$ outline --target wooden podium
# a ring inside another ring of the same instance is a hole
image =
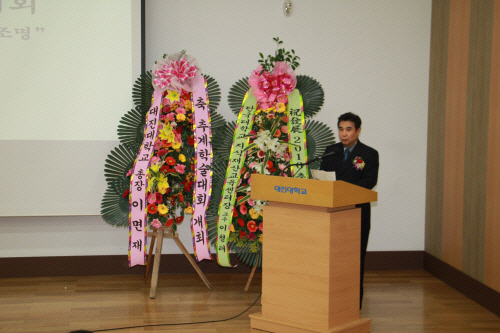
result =
[[[263,244],[264,257],[262,274],[262,313],[249,315],[251,328],[272,332],[300,333],[305,332],[365,333],[370,331],[371,319],[361,319],[359,315],[360,241],[360,208],[354,208],[356,204],[377,201],[377,193],[373,191],[341,181],[326,181],[280,177],[252,174],[251,198],[271,201],[264,209],[265,234]]]

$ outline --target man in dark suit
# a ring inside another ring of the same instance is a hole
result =
[[[377,183],[379,164],[379,159],[378,152],[374,149],[362,143],[358,140],[361,130],[361,120],[359,116],[349,112],[342,115],[338,118],[338,127],[340,143],[331,145],[326,148],[325,153],[334,152],[336,154],[323,158],[320,169],[326,171],[336,171],[336,180],[340,180],[369,189],[372,189]],[[363,291],[364,264],[370,229],[370,202],[356,206],[361,208],[361,240],[360,295],[360,310],[362,305]]]

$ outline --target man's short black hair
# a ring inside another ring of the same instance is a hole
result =
[[[345,113],[340,116],[339,115],[337,126],[338,128],[341,121],[350,121],[354,123],[355,127],[356,130],[360,128],[361,126],[361,118],[357,115],[353,113],[349,112],[347,113]]]

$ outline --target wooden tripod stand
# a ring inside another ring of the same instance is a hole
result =
[[[195,261],[188,252],[178,237],[178,234],[170,227],[162,226],[162,227],[154,229],[147,234],[152,237],[144,277],[145,281],[146,281],[151,261],[153,249],[157,237],[158,241],[156,243],[156,251],[155,251],[150,293],[150,298],[155,298],[159,271],[163,240],[165,238],[169,238],[173,239],[179,248],[186,257],[209,290],[213,288],[209,281],[200,269]]]

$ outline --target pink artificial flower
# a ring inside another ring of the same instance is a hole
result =
[[[253,128],[248,134],[251,136],[256,136],[257,133],[256,132]]]
[[[158,132],[163,129],[163,123],[159,123],[158,126]]]
[[[162,226],[162,224],[158,219],[154,219],[152,223],[151,224],[154,228],[158,228]]]
[[[279,164],[278,166],[280,170],[284,170],[285,166],[284,164]]]
[[[249,168],[253,168],[256,164],[256,162],[251,162],[248,166]]]
[[[173,112],[171,112],[167,114],[166,118],[170,121],[174,121],[175,119],[175,113]]]
[[[284,133],[288,133],[288,129],[286,125],[283,125],[281,128],[281,132]]]
[[[240,212],[242,215],[246,215],[248,211],[248,210],[245,204],[244,203],[240,205]]]
[[[185,165],[181,164],[176,164],[174,168],[175,169],[177,173],[182,174],[186,173],[185,172]]]
[[[151,159],[151,164],[155,164],[159,162],[160,158],[157,156],[153,156]]]
[[[286,95],[278,95],[277,100],[280,103],[286,103],[288,100]]]
[[[151,205],[152,204],[156,203],[156,193],[153,193],[149,195],[148,197],[148,201]]]
[[[265,157],[265,152],[261,150],[259,150],[257,154],[257,156],[261,159]]]
[[[248,179],[250,177],[250,173],[248,172],[246,172],[244,176],[244,179]]]
[[[179,142],[181,142],[182,138],[181,140],[181,134],[179,133],[175,133],[175,140]]]
[[[162,144],[161,140],[157,140],[154,145],[154,149],[157,150],[159,150],[161,148]]]
[[[133,168],[131,168],[127,173],[126,175],[127,177],[132,175],[133,173]]]
[[[258,227],[259,230],[262,231],[263,231],[263,222],[261,222]]]
[[[292,92],[295,88],[297,81],[295,73],[286,63],[287,62],[274,62],[274,68],[272,73],[265,71],[261,74],[262,70],[262,66],[260,64],[253,72],[248,81],[248,85],[253,89],[253,93],[257,100],[257,101],[261,103],[261,108],[268,108],[269,106],[264,104],[269,104],[274,102],[277,100],[282,102],[287,100],[286,96]]]
[[[253,207],[254,205],[254,201],[252,199],[248,199],[247,201],[249,205]]]
[[[284,156],[285,161],[289,162],[291,157],[289,153],[287,151],[286,153],[285,151]]]
[[[268,113],[266,116],[266,118],[271,119],[275,118],[274,117],[274,113]]]
[[[179,107],[174,111],[179,114],[179,113],[184,114],[186,114],[186,110],[184,109],[185,108]]]

